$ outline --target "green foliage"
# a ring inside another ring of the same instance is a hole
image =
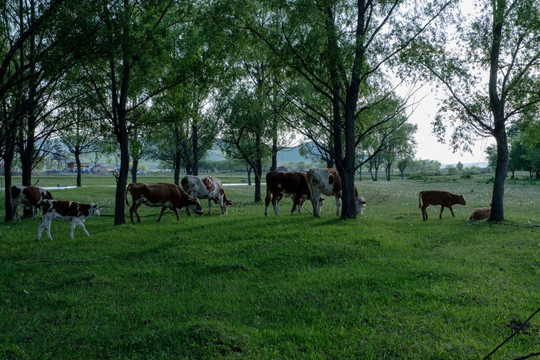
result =
[[[111,216],[115,188],[95,184],[81,189],[52,191],[55,198],[98,202],[104,215],[86,220],[89,238],[76,228],[74,240],[69,239],[69,223],[58,221],[52,223],[53,241],[35,241],[39,221],[28,220],[0,225],[2,240],[0,244],[0,334],[1,358],[35,359],[41,357],[60,359],[84,358],[167,359],[190,358],[261,359],[292,358],[298,359],[329,358],[477,359],[485,356],[514,331],[538,306],[538,262],[530,255],[537,251],[537,230],[540,208],[537,201],[540,187],[520,184],[506,186],[506,223],[494,225],[483,222],[464,222],[473,208],[488,205],[491,186],[463,180],[437,183],[437,187],[465,195],[468,206],[455,206],[456,219],[446,211],[439,221],[437,208],[428,208],[429,221],[421,221],[417,193],[432,184],[413,181],[356,184],[368,203],[362,218],[346,222],[335,218],[333,204],[324,205],[321,219],[310,216],[308,202],[303,214],[287,215],[291,200],[281,200],[282,215],[265,217],[263,206],[251,202],[251,186],[227,186],[227,194],[235,203],[227,215],[181,216],[179,223],[169,211],[157,225],[158,208],[141,207],[142,224],[113,226]],[[497,351],[497,358],[514,358],[534,352],[540,330],[540,319],[534,317],[526,329]]]

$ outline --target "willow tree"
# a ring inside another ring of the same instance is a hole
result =
[[[509,152],[508,147],[507,128],[517,119],[538,113],[540,102],[540,77],[538,71],[540,64],[540,0],[495,0],[474,2],[475,10],[468,12],[468,16],[457,16],[454,23],[456,36],[450,39],[445,28],[433,33],[426,40],[418,63],[429,70],[429,74],[442,84],[448,95],[434,122],[434,127],[442,136],[448,127],[452,127],[452,144],[456,147],[466,147],[478,136],[492,136],[496,142],[496,155],[495,177],[492,194],[492,209],[489,221],[504,221],[504,188],[508,170]]]
[[[301,94],[296,94],[297,105],[306,115],[332,134],[332,155],[343,182],[343,199],[342,218],[356,218],[354,195],[354,177],[357,166],[355,155],[357,146],[376,123],[370,125],[364,124],[364,114],[374,106],[384,101],[393,92],[392,87],[380,92],[381,87],[376,85],[384,76],[384,72],[400,54],[410,48],[417,38],[452,1],[436,1],[424,2],[395,0],[391,1],[345,0],[331,0],[286,2],[278,0],[260,2],[258,11],[265,11],[267,17],[271,19],[266,26],[260,26],[246,17],[246,26],[266,44],[289,70],[290,75],[304,80],[326,103],[328,111],[319,112],[320,106]],[[398,114],[404,108],[402,103],[396,110]],[[380,124],[387,122],[382,118]]]

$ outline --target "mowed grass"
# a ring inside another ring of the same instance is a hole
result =
[[[170,210],[157,225],[158,208],[141,207],[142,223],[131,225],[126,207],[127,225],[113,226],[114,187],[89,184],[81,189],[52,190],[55,198],[99,203],[105,216],[86,220],[89,238],[76,228],[74,241],[69,238],[69,224],[61,221],[52,222],[52,240],[35,241],[39,222],[30,220],[0,225],[0,359],[206,359],[210,358],[247,359],[481,359],[509,336],[540,306],[540,185],[509,181],[506,188],[505,223],[465,222],[474,208],[489,204],[492,185],[475,178],[465,181],[363,181],[356,184],[368,203],[363,217],[345,222],[336,217],[334,199],[326,200],[320,220],[311,216],[311,204],[306,202],[304,214],[290,215],[291,199],[282,200],[279,216],[264,216],[264,204],[253,202],[253,186],[226,186],[226,191],[235,204],[224,217],[215,204],[211,215],[188,217],[183,211],[179,223]],[[439,208],[428,208],[429,220],[423,223],[417,200],[419,190],[438,189],[465,194],[468,206],[454,206],[455,218],[445,209],[442,221],[438,219]],[[540,351],[540,318],[534,317],[525,329],[496,352],[492,359],[509,359]],[[206,213],[207,200],[201,200]]]

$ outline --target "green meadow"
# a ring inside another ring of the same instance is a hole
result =
[[[113,226],[115,177],[83,176],[83,188],[50,190],[55,198],[99,204],[103,216],[86,219],[89,238],[77,227],[74,241],[69,238],[70,224],[56,219],[51,226],[52,242],[45,235],[36,242],[39,220],[4,223],[4,192],[0,194],[0,359],[457,359],[482,359],[515,332],[540,305],[540,183],[523,180],[507,180],[505,199],[505,223],[466,222],[474,208],[489,205],[492,183],[480,175],[467,179],[441,177],[418,180],[362,181],[356,184],[368,203],[361,218],[345,221],[336,218],[334,198],[326,198],[319,220],[311,215],[311,204],[306,202],[303,214],[290,215],[292,200],[282,199],[279,216],[264,216],[264,203],[254,203],[252,186],[226,184],[243,182],[239,175],[222,174],[228,196],[235,204],[224,217],[214,203],[212,215],[206,214],[208,203],[203,199],[204,216],[182,214],[179,222],[170,210],[158,225],[159,208],[141,207],[142,223],[131,225],[126,205],[126,225]],[[490,359],[513,359],[540,352],[540,315],[535,316]],[[467,206],[454,205],[455,219],[447,209],[439,221],[439,207],[428,207],[429,220],[424,223],[418,205],[418,191],[436,189],[465,194]],[[75,177],[39,177],[39,186],[74,185]],[[172,181],[170,177],[140,176],[139,182]]]

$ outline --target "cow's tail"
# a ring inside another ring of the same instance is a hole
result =
[[[419,195],[419,208],[423,207],[422,206],[422,193],[424,192],[420,192]]]
[[[131,189],[132,184],[129,184],[127,188],[125,193],[125,197],[126,205],[130,206],[128,199],[128,196],[127,195],[130,191],[130,187]]]

